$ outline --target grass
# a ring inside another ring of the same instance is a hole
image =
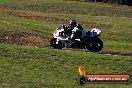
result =
[[[45,14],[45,12],[60,13],[67,13],[78,14],[99,16],[122,16],[120,17],[125,16],[130,17],[132,16],[131,12],[131,10],[132,12],[131,7],[127,7],[123,6],[125,7],[111,5],[99,4],[92,3],[86,2],[88,3],[84,2],[80,2],[82,3],[75,1],[65,1],[61,0],[57,1],[49,0],[36,0],[38,1],[34,0],[29,0],[31,1],[27,0],[17,0],[19,1],[14,0],[13,2],[8,2],[10,3],[6,4],[1,3],[1,7],[7,8],[18,9],[28,10],[44,12]]]
[[[126,53],[131,53],[132,51],[132,46],[131,41],[132,41],[131,37],[132,37],[131,33],[132,23],[131,18],[121,17],[107,17],[93,16],[69,14],[48,13],[35,12],[27,11],[13,10],[7,9],[1,10],[1,15],[5,14],[4,15],[4,16],[0,18],[0,25],[1,31],[14,31],[21,32],[34,33],[40,36],[44,36],[48,38],[51,38],[52,35],[50,34],[49,33],[51,33],[61,24],[65,24],[71,19],[75,19],[79,21],[83,26],[85,29],[86,30],[90,30],[95,27],[97,27],[101,29],[102,30],[101,37],[104,43],[104,46],[103,51],[117,52]],[[47,33],[49,34],[45,35],[43,35],[43,33]],[[10,15],[8,14],[12,11],[14,12],[10,14]]]
[[[132,75],[132,61],[131,57],[125,56],[110,56],[102,54],[89,52],[80,51],[64,50],[66,49],[59,50],[44,48],[37,48],[38,45],[45,46],[44,40],[52,38],[52,32],[61,24],[66,24],[71,19],[76,19],[87,31],[92,29],[94,27],[100,28],[102,32],[100,37],[104,43],[104,47],[102,52],[111,52],[128,53],[132,54],[132,20],[131,16],[132,11],[131,7],[123,6],[117,6],[106,4],[97,3],[73,1],[57,0],[58,1],[48,0],[0,0],[0,40],[2,40],[0,44],[0,88],[18,88],[22,87],[27,88],[40,88],[44,87],[53,88],[88,88],[86,87],[93,88],[131,88],[132,85],[131,82],[128,84],[91,84],[80,86],[76,83],[76,78],[78,74],[78,69],[77,71],[79,65],[83,65],[87,72],[87,74],[128,74]],[[28,40],[22,40],[23,37]],[[21,40],[16,42],[16,39]],[[24,41],[25,43],[19,43]],[[17,44],[22,44],[18,46]]]
[[[132,68],[131,63],[131,57],[127,57],[121,56],[118,57],[112,56],[103,55],[95,53],[88,52],[84,52],[74,51],[76,52],[62,50],[58,50],[41,48],[35,48],[26,46],[10,45],[0,44],[0,59],[1,57],[0,64],[0,73],[1,71],[0,78],[0,86],[3,87],[8,87],[12,88],[25,87],[31,88],[42,87],[46,87],[50,88],[54,87],[58,88],[59,86],[60,88],[65,87],[73,88],[78,87],[76,88],[96,87],[113,88],[113,86],[122,88],[126,86],[126,87],[131,88],[131,83],[127,85],[125,84],[119,84],[121,85],[113,84],[108,84],[110,85],[104,84],[97,84],[99,85],[90,84],[82,86],[78,86],[76,83],[76,78],[78,74],[78,67],[81,63],[86,70],[88,75],[89,74],[132,74],[131,69]]]
[[[10,25],[8,26],[12,25],[12,26],[24,29],[28,29],[26,30],[30,29],[34,31],[47,32],[51,32],[51,28],[53,32],[53,28],[55,27],[54,24],[51,24],[51,25],[45,22],[40,22],[42,21],[38,22],[40,21],[36,21],[25,19],[23,19],[11,17],[5,17],[0,19],[2,20],[0,21],[2,25],[5,24],[6,25]],[[20,30],[22,29],[17,29]]]

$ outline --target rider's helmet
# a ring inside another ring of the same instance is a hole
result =
[[[71,27],[76,27],[77,23],[76,20],[71,20],[70,19],[69,24]]]

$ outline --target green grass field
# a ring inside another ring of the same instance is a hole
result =
[[[132,54],[132,7],[112,5],[108,4],[86,2],[62,0],[0,0],[0,88],[61,88],[131,88],[132,84],[131,82],[127,84],[88,84],[81,86],[77,85],[76,78],[78,75],[78,66],[81,65],[86,69],[86,74],[128,74],[132,75],[132,56],[120,56],[108,55],[96,53],[82,51],[68,50],[64,49],[60,50],[45,48],[37,48],[36,46],[42,47],[48,44],[51,37],[52,37],[52,33],[59,25],[64,24],[68,24],[69,19],[75,19],[83,26],[85,30],[90,30],[95,27],[100,28],[102,32],[100,37],[104,43],[104,49],[100,52],[112,52],[124,54]]]

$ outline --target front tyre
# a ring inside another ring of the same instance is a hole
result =
[[[65,45],[60,41],[58,41],[58,44],[56,43],[57,39],[56,38],[52,38],[50,42],[51,46],[56,49],[61,49],[65,47]]]
[[[98,38],[91,40],[86,43],[86,47],[89,51],[94,52],[98,52],[102,50],[103,46],[103,42]]]

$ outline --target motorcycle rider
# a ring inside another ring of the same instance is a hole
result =
[[[67,32],[65,32],[69,35],[69,39],[73,41],[76,39],[82,39],[86,34],[86,32],[85,32],[80,24],[77,24],[76,20],[70,20],[69,22],[69,26],[66,27],[67,31],[66,29]]]
[[[69,23],[69,25],[65,27],[65,34],[69,36],[69,38],[72,34],[72,30],[74,29],[75,26],[76,28],[77,22],[74,20],[70,20]]]

